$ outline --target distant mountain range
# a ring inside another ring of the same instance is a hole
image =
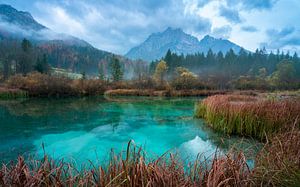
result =
[[[85,41],[70,35],[58,33],[37,22],[30,13],[17,10],[11,6],[2,4],[0,7],[0,40],[13,41],[20,41],[26,38],[39,47],[42,51],[48,55],[50,64],[54,67],[68,69],[78,73],[84,72],[88,74],[98,75],[98,64],[108,62],[114,56],[118,57],[126,65],[132,61],[119,55],[115,55],[109,52],[97,49],[87,42]]]
[[[68,69],[80,73],[84,71],[88,74],[97,74],[99,63],[108,62],[116,55],[106,51],[97,49],[85,41],[70,35],[58,33],[37,22],[30,13],[16,10],[16,9],[9,5],[0,5],[0,40],[17,40],[21,41],[24,37],[37,45],[44,53],[48,54],[50,64],[54,67]],[[206,53],[210,48],[215,52],[221,51],[224,53],[231,49],[237,52],[242,48],[226,39],[217,39],[207,35],[200,41],[195,37],[184,32],[180,29],[174,29],[169,27],[164,32],[151,34],[146,41],[138,46],[133,48],[124,56],[117,55],[117,56],[128,70],[133,69],[134,62],[132,60],[140,59],[148,62],[162,58],[169,49],[173,52],[180,54],[193,54],[198,52],[202,52]]]
[[[191,35],[187,34],[181,29],[177,28],[175,29],[168,27],[164,32],[151,34],[142,44],[131,49],[125,56],[132,59],[141,59],[150,62],[161,58],[165,56],[165,55],[169,49],[173,52],[179,54],[193,54],[198,52],[202,52],[206,53],[211,48],[213,52],[217,52],[221,51],[225,53],[231,49],[233,49],[236,53],[240,51],[241,47],[228,40],[224,39],[217,39],[208,35],[207,35],[200,41],[195,37]]]

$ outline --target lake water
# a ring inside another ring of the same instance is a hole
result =
[[[97,162],[103,162],[108,159],[111,149],[118,153],[126,149],[128,141],[132,139],[137,146],[142,146],[148,158],[155,158],[167,152],[176,152],[181,158],[190,160],[195,158],[198,153],[201,153],[207,157],[213,155],[218,147],[221,152],[226,152],[233,144],[242,145],[243,149],[247,149],[256,142],[246,140],[241,143],[241,138],[233,137],[222,137],[222,135],[215,133],[204,124],[203,120],[193,118],[194,106],[196,101],[202,98],[173,98],[171,99],[136,97],[106,98],[102,97],[92,97],[94,98],[50,99],[34,99],[22,100],[0,101],[0,163],[16,159],[18,155],[33,156],[40,159],[44,154],[42,146],[47,154],[56,159],[74,160],[78,163],[84,163],[88,161]]]

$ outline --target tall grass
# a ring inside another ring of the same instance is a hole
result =
[[[168,158],[164,155],[156,160],[146,162],[146,160],[141,149],[132,148],[129,142],[125,157],[112,155],[111,160],[104,166],[96,166],[91,163],[91,168],[79,171],[71,164],[63,161],[57,162],[50,159],[46,156],[41,160],[37,161],[25,162],[24,158],[19,157],[15,164],[3,165],[0,171],[0,186],[104,186],[131,186],[133,187],[146,186],[215,186],[219,185],[224,186],[241,186],[247,184],[250,171],[247,166],[243,153],[229,155],[222,157],[216,157],[210,164],[202,162],[199,159],[186,170],[181,162],[172,153]]]
[[[77,170],[73,164],[62,161],[56,161],[52,160],[45,155],[42,160],[25,161],[23,157],[19,157],[16,163],[11,162],[7,165],[3,164],[0,170],[0,186],[104,186],[129,186],[133,187],[144,186],[241,186],[299,186],[300,182],[300,130],[294,130],[287,133],[280,134],[267,141],[265,145],[256,158],[254,169],[249,169],[244,154],[241,152],[236,153],[232,152],[225,155],[220,155],[216,154],[212,161],[204,161],[199,157],[192,163],[185,167],[182,161],[172,154],[166,154],[155,160],[147,161],[142,150],[138,149],[129,142],[125,156],[112,154],[109,162],[101,167],[92,163],[87,169]]]
[[[300,101],[295,99],[269,100],[263,98],[243,95],[215,95],[217,96],[212,96],[205,99],[196,105],[195,116],[200,118],[204,118],[211,127],[216,130],[230,134],[235,134],[257,138],[262,140],[266,138],[266,135],[270,135],[290,128],[287,126],[282,124],[292,124],[296,119],[300,117]],[[296,126],[299,127],[299,121]]]
[[[262,150],[257,156],[256,161],[256,166],[253,172],[252,177],[253,181],[261,186],[300,186],[300,131],[293,130],[288,132],[277,135],[273,138],[265,146]]]
[[[24,98],[28,97],[28,93],[25,91],[18,89],[8,89],[0,88],[0,99],[9,99]]]

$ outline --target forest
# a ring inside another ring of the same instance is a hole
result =
[[[298,89],[300,86],[300,60],[297,53],[291,54],[278,51],[267,53],[265,49],[258,49],[253,53],[243,49],[236,55],[232,49],[225,54],[221,52],[214,53],[210,49],[207,54],[201,53],[186,55],[179,55],[169,50],[163,59],[152,62],[150,65],[140,60],[134,61],[127,60],[118,56],[111,56],[101,57],[87,51],[79,53],[73,51],[72,47],[66,47],[66,51],[59,48],[42,46],[33,44],[25,38],[22,42],[18,41],[5,40],[1,41],[0,52],[0,70],[2,82],[17,74],[26,75],[31,72],[41,72],[39,73],[55,76],[55,68],[62,68],[69,72],[78,73],[83,79],[99,79],[109,83],[121,82],[130,84],[130,82],[135,81],[136,88],[145,88],[164,89],[170,87],[176,90],[193,89],[214,89],[216,90],[233,89],[252,90],[250,89],[263,90],[290,89]],[[90,67],[93,71],[89,70],[84,67]]]
[[[198,76],[199,80],[212,86],[217,89],[233,88],[234,89],[294,89],[299,88],[300,78],[300,60],[296,52],[291,56],[289,52],[285,53],[278,50],[275,55],[273,52],[267,53],[265,49],[258,49],[253,53],[247,51],[242,48],[239,54],[235,54],[233,50],[228,51],[225,55],[221,51],[216,54],[209,50],[207,54],[201,53],[189,55],[178,55],[169,50],[163,59],[168,67],[167,73],[169,79],[174,78],[174,73],[178,67],[184,67],[192,71],[196,75]],[[150,64],[150,71],[154,72],[159,60]]]

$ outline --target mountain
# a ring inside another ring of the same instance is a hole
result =
[[[28,29],[39,30],[46,29],[46,27],[40,24],[34,20],[30,13],[21,11],[19,11],[15,9],[9,5],[2,5],[4,4],[0,5],[0,19],[5,22],[17,25],[24,28]]]
[[[125,67],[132,62],[121,56],[112,54],[112,53],[94,48],[92,45],[85,41],[70,35],[58,33],[37,22],[30,13],[17,10],[11,6],[2,4],[0,7],[0,39],[1,45],[10,45],[7,43],[20,43],[24,38],[28,39],[37,47],[40,52],[48,55],[49,63],[54,67],[62,68],[71,70],[74,72],[80,73],[84,72],[91,75],[97,75],[99,63],[107,63],[114,57],[118,57]]]
[[[217,39],[208,35],[207,35],[200,41],[195,37],[191,35],[187,34],[181,29],[177,28],[175,29],[168,27],[164,32],[151,34],[143,43],[138,46],[131,49],[125,56],[132,59],[141,59],[149,62],[155,60],[162,58],[166,53],[169,49],[173,52],[180,54],[193,54],[198,52],[202,52],[206,53],[211,48],[213,52],[217,52],[221,51],[225,53],[231,49],[232,49],[236,52],[240,51],[241,47],[233,43],[228,40],[222,39]]]
[[[67,45],[91,46],[90,44],[84,41],[72,36],[55,32],[49,29],[45,26],[39,23],[34,19],[30,13],[16,10],[16,9],[9,5],[2,4],[0,7],[0,38],[4,39],[8,38],[15,39],[21,39],[25,38],[39,42],[43,42],[51,40],[53,41],[57,40],[62,41]]]

